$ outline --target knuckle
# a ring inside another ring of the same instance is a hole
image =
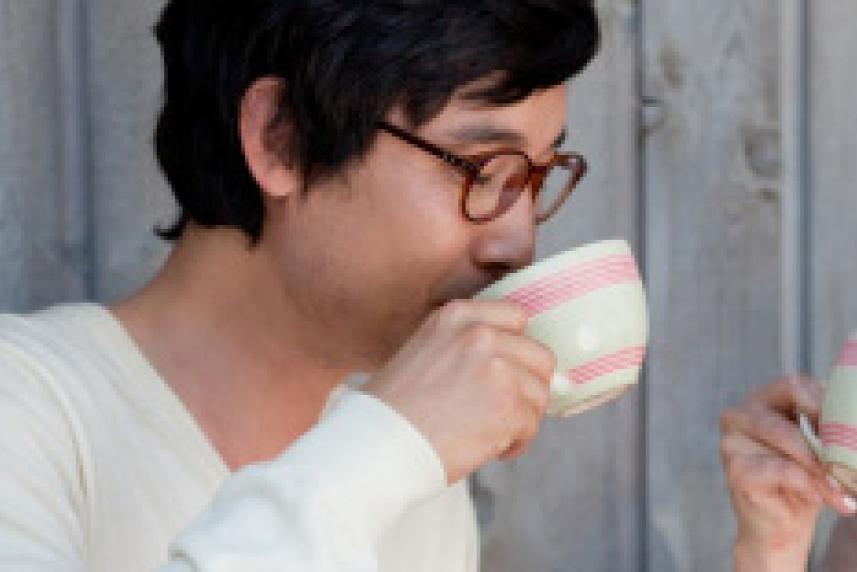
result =
[[[476,324],[467,329],[465,336],[465,343],[471,350],[483,354],[492,354],[495,348],[497,341],[497,333],[490,327],[483,324]]]

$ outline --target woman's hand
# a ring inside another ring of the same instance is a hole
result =
[[[721,455],[738,525],[738,533],[735,546],[735,567],[736,571],[805,570],[817,517],[822,507],[827,504],[843,515],[850,516],[857,512],[857,501],[845,495],[837,483],[826,475],[825,468],[817,459],[805,441],[796,422],[796,412],[803,412],[817,425],[822,398],[822,387],[812,380],[794,377],[780,379],[750,394],[741,406],[727,410],[721,415]]]

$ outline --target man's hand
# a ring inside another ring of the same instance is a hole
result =
[[[822,389],[816,382],[803,378],[783,378],[752,393],[741,406],[725,411],[721,418],[721,454],[738,526],[738,534],[735,547],[736,571],[805,570],[817,517],[823,505],[828,504],[843,515],[853,515],[857,507],[854,500],[844,495],[837,483],[826,476],[825,468],[816,458],[805,441],[796,422],[796,412],[803,412],[817,425],[822,398]]]
[[[547,408],[550,383],[556,363],[554,355],[548,348],[524,335],[528,316],[521,307],[510,302],[462,300],[450,302],[432,314],[393,358],[362,390],[382,400],[405,416],[432,444],[444,465],[449,483],[455,483],[494,458],[510,459],[522,454],[537,433]]]

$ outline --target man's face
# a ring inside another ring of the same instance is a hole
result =
[[[529,264],[533,259],[535,231],[532,197],[523,194],[511,210],[496,220],[482,224],[469,223],[460,212],[460,196],[464,175],[443,161],[382,131],[367,156],[337,176],[317,183],[305,197],[269,203],[263,247],[272,251],[287,295],[305,319],[303,338],[329,366],[370,371],[384,364],[434,309],[452,299],[469,297],[501,276]],[[540,164],[549,160],[554,152],[553,144],[565,126],[565,86],[539,92],[518,104],[492,108],[456,97],[437,117],[414,134],[459,155],[471,155],[516,146]],[[396,126],[406,125],[395,111],[387,119]],[[520,142],[498,137],[502,133],[517,134]],[[467,140],[475,134],[485,141]]]

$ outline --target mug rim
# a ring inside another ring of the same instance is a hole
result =
[[[571,262],[579,258],[584,258],[594,250],[609,249],[603,254],[607,256],[628,253],[638,265],[636,257],[628,240],[620,238],[595,241],[568,249],[537,261],[522,269],[512,273],[490,284],[474,296],[475,299],[487,298],[495,298],[507,294],[517,288],[527,284],[542,277],[545,271],[560,266],[567,261]]]

